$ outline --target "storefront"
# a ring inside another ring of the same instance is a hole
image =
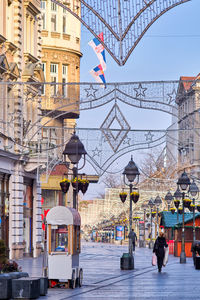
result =
[[[0,173],[0,239],[2,239],[6,242],[5,243],[8,251],[9,247],[9,180],[10,174]]]
[[[24,190],[23,217],[23,235],[24,251],[24,255],[27,256],[33,256],[33,181],[32,179],[24,178]]]

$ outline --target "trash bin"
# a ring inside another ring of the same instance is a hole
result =
[[[196,269],[200,270],[200,256],[196,256],[195,261],[195,269]]]
[[[134,260],[133,256],[132,256],[128,253],[123,253],[123,255],[120,259],[120,266],[121,270],[130,270],[134,269]]]

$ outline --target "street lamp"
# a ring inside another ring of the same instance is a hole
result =
[[[170,210],[170,206],[171,202],[173,199],[173,197],[170,191],[166,194],[165,199],[166,203],[167,201],[168,208],[168,212]]]
[[[153,248],[152,233],[152,212],[154,205],[154,203],[153,198],[151,198],[148,203],[149,206],[151,211],[151,217],[150,232],[150,239],[149,248],[152,249]]]
[[[144,231],[143,229],[144,234],[143,232],[144,236],[143,243],[143,247],[146,248],[146,209],[148,208],[147,204],[143,204],[142,207],[144,210],[144,217],[143,215],[144,223]]]
[[[159,207],[162,203],[162,201],[160,197],[161,196],[157,196],[154,201],[154,205],[156,205],[156,210],[157,214],[156,219],[156,226],[157,224],[156,229],[156,235],[158,236],[159,229],[158,228],[158,217]]]
[[[193,241],[194,243],[196,238],[195,235],[195,200],[198,198],[199,194],[199,189],[194,180],[193,181],[190,185],[189,189],[189,193],[190,193],[193,199],[192,198],[193,202],[193,211],[192,209],[193,213]]]
[[[131,159],[128,164],[125,168],[123,173],[123,177],[124,183],[125,185],[129,186],[130,194],[130,204],[129,223],[129,251],[128,255],[121,257],[121,269],[125,270],[128,269],[134,269],[134,263],[133,252],[132,254],[133,248],[132,241],[130,235],[130,234],[132,230],[132,201],[131,196],[133,189],[133,182],[136,180],[135,186],[138,183],[140,174],[138,168],[133,160],[132,156],[131,155]],[[133,200],[136,203],[138,199],[137,197],[135,201]],[[128,184],[127,182],[126,180],[128,180]]]
[[[174,204],[177,209],[177,225],[179,222],[179,213],[178,209],[180,204],[180,200],[182,199],[182,194],[178,186],[177,189],[174,194]]]
[[[184,202],[185,194],[190,185],[190,180],[186,172],[184,171],[178,179],[177,185],[182,193],[182,201],[183,209],[182,226],[182,235],[181,248],[180,263],[186,263],[185,245],[185,241],[184,226]]]
[[[66,161],[66,154],[73,165],[72,172],[73,170],[73,179],[77,177],[78,173],[78,170],[82,169],[84,167],[85,163],[85,157],[87,153],[84,147],[84,146],[77,135],[76,134],[75,130],[74,132],[67,144],[66,143],[65,148],[63,152],[64,158],[65,163]],[[73,188],[73,208],[75,208],[76,210],[77,204],[78,185],[78,181],[75,188]],[[80,160],[83,154],[84,162],[82,167],[78,169],[78,163]]]

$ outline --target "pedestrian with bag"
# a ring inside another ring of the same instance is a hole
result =
[[[163,265],[163,262],[165,254],[165,249],[163,249],[168,247],[168,246],[166,242],[166,240],[164,236],[164,233],[162,232],[161,231],[155,242],[153,250],[153,253],[155,253],[157,257],[157,260],[158,272],[162,272],[161,271]]]
[[[137,236],[135,232],[134,233],[134,229],[132,229],[132,232],[131,230],[128,236],[130,240],[131,239],[132,240],[133,252],[135,251],[135,241],[137,241]]]

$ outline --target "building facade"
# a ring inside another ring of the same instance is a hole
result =
[[[42,132],[42,139],[44,144],[51,140],[51,144],[56,147],[55,154],[62,162],[63,140],[66,143],[70,136],[76,123],[76,120],[79,116],[79,85],[68,85],[68,83],[76,83],[80,82],[80,59],[82,55],[80,51],[80,41],[81,33],[80,22],[71,14],[61,7],[50,0],[41,0],[42,29],[42,65],[45,76],[46,83],[42,93],[42,111],[43,115],[42,122],[44,126]],[[45,205],[50,208],[52,206],[44,199],[53,199],[51,204],[56,204],[61,203],[62,194],[59,183],[66,175],[68,171],[62,172],[62,165],[55,169],[49,170],[49,174],[44,174],[41,176],[42,190]],[[75,0],[68,0],[63,3],[73,11],[80,15],[80,2]],[[62,202],[66,204],[71,205],[70,201],[72,194],[71,190]],[[53,110],[53,116],[44,116]],[[72,130],[66,130],[63,128],[72,128]]]
[[[41,58],[41,27],[40,0],[0,0],[0,112],[0,208],[0,238],[5,240],[8,250],[10,258],[15,259],[21,258],[24,254],[27,255],[38,256],[41,250],[41,191],[40,184],[37,180],[36,171],[37,166],[34,162],[34,157],[30,155],[31,149],[29,146],[29,137],[33,135],[32,141],[36,146],[40,135],[38,128],[32,126],[27,135],[26,134],[28,126],[35,121],[40,113],[41,100],[39,96],[39,86],[36,84],[44,80],[43,72],[39,62]]]
[[[200,177],[200,156],[199,145],[200,141],[199,130],[200,119],[199,114],[200,103],[199,98],[200,88],[199,79],[199,75],[196,77],[182,77],[181,76],[177,93],[176,102],[178,106],[178,143],[178,169],[181,173],[185,169],[188,173],[193,175],[198,178]]]

